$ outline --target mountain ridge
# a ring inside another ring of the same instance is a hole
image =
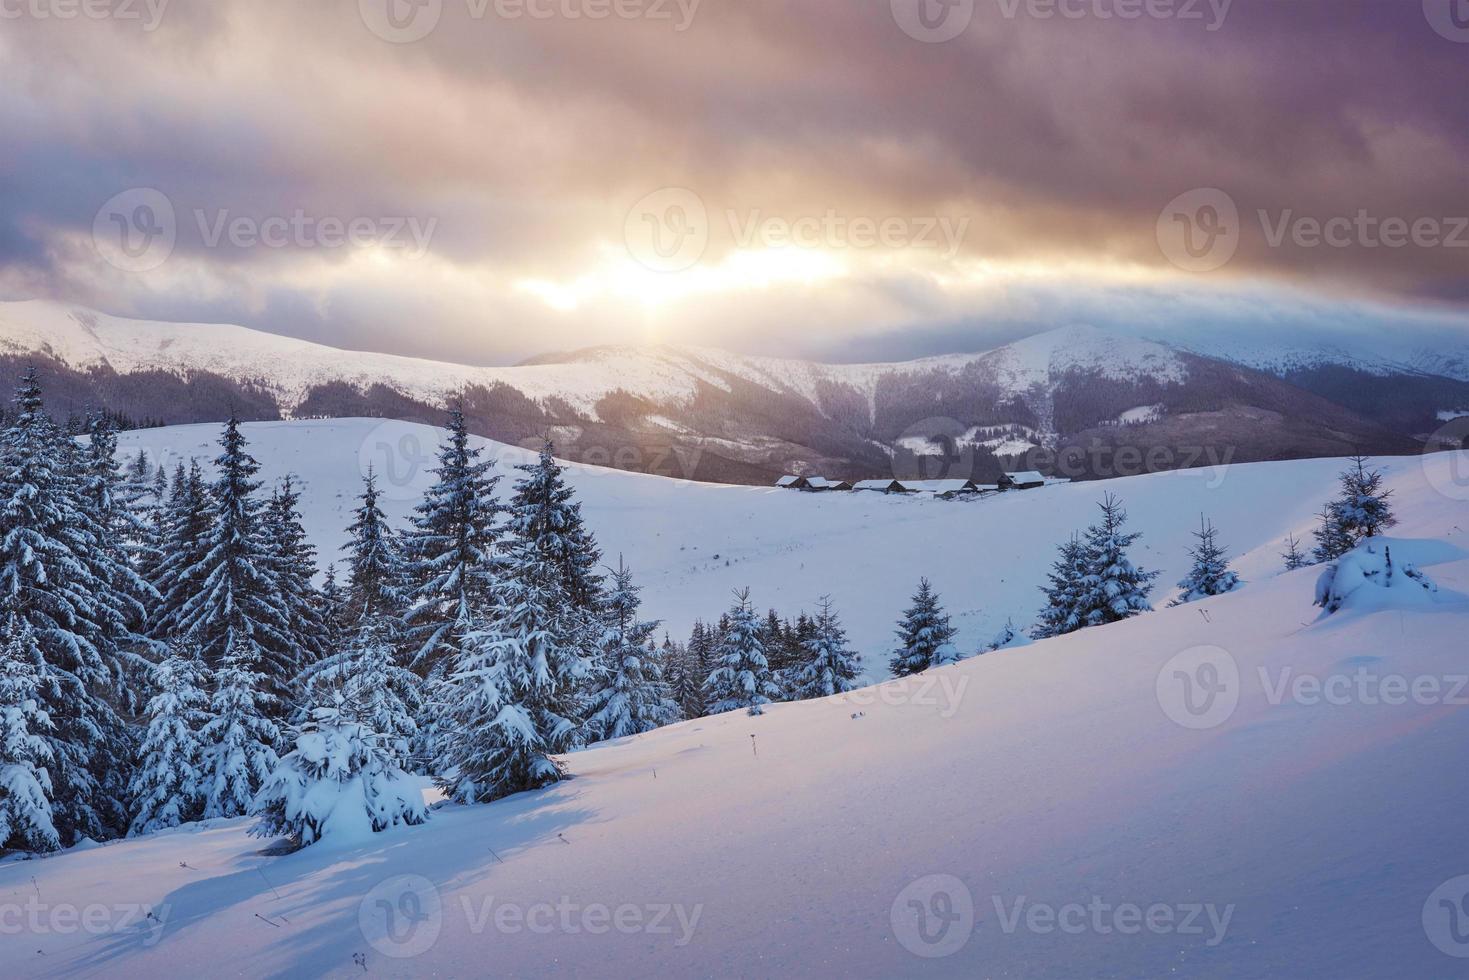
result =
[[[1158,468],[1182,466],[1190,448],[1226,449],[1241,459],[1415,451],[1417,430],[1448,409],[1469,405],[1469,384],[1438,376],[1376,373],[1372,362],[1330,350],[1285,376],[1167,342],[1078,324],[1056,328],[986,351],[888,363],[836,364],[746,355],[692,345],[604,346],[550,354],[516,366],[482,367],[337,348],[233,325],[134,321],[63,303],[33,300],[0,304],[0,360],[50,359],[61,413],[102,406],[129,416],[171,422],[212,421],[232,410],[250,418],[383,416],[435,422],[447,402],[459,399],[477,433],[520,445],[552,437],[570,458],[657,473],[655,461],[693,452],[704,468],[684,475],[715,482],[764,483],[786,471],[849,477],[955,475],[994,478],[1002,467],[1048,468],[1037,455],[1077,449],[1108,455],[1164,447]],[[1387,427],[1351,401],[1372,386],[1352,383],[1357,374],[1425,391]],[[1086,478],[1118,472],[1110,460],[1092,461],[1065,475]]]

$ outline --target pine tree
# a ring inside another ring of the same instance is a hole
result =
[[[141,760],[130,785],[133,815],[128,836],[138,836],[173,827],[197,819],[202,808],[200,767],[203,751],[199,736],[210,716],[207,674],[193,646],[181,642],[151,671],[149,680],[155,693],[146,706],[147,727],[140,753]]]
[[[31,370],[17,388],[16,412],[0,440],[0,615],[32,630],[40,653],[39,703],[52,725],[39,735],[47,744],[55,827],[64,846],[86,837],[104,839],[121,832],[126,823],[124,796],[126,763],[131,747],[130,733],[103,694],[123,689],[126,676],[118,644],[130,638],[123,609],[126,603],[114,587],[117,573],[86,489],[84,454],[43,411],[40,384]]]
[[[761,637],[760,622],[749,601],[749,589],[736,593],[736,602],[727,615],[726,626],[714,652],[714,667],[704,685],[709,714],[718,714],[744,708],[752,715],[763,715],[763,707],[781,695],[773,681]]]
[[[296,731],[295,748],[279,761],[250,806],[250,813],[261,818],[250,833],[262,837],[286,835],[306,846],[330,836],[354,840],[401,825],[420,825],[429,818],[418,783],[402,769],[395,754],[383,747],[381,734],[341,699],[312,708],[311,719]]]
[[[1352,540],[1353,547],[1364,539],[1379,536],[1399,523],[1392,512],[1389,500],[1393,491],[1383,489],[1384,477],[1380,471],[1366,469],[1367,458],[1355,455],[1351,461],[1353,466],[1340,475],[1342,495],[1332,506],[1341,532]]]
[[[137,544],[146,537],[149,529],[133,506],[136,494],[126,485],[116,458],[117,438],[108,415],[93,415],[88,427],[88,441],[85,459],[86,472],[82,492],[98,531],[98,548],[89,556],[95,561],[100,560],[99,574],[106,577],[119,602],[129,641],[134,641],[146,618],[146,609],[158,600],[158,595],[137,572],[134,560]]]
[[[900,642],[899,647],[890,661],[890,667],[895,677],[903,677],[955,662],[960,658],[951,641],[957,632],[951,625],[948,615],[942,610],[939,597],[933,590],[928,579],[923,578],[910,606],[905,612],[896,632]]]
[[[38,697],[44,663],[34,630],[12,613],[6,624],[6,643],[0,650],[0,850],[53,851],[61,846],[53,815],[51,779],[47,767],[52,757],[51,745],[45,735],[51,731],[51,722]]]
[[[797,700],[820,698],[851,691],[857,687],[856,681],[861,673],[861,655],[847,648],[847,638],[829,596],[824,596],[820,601],[814,623],[814,635],[806,644],[804,662],[794,669],[792,676],[792,697]]]
[[[350,707],[351,716],[373,734],[381,749],[390,753],[398,765],[411,769],[412,748],[419,734],[416,719],[422,708],[422,681],[399,661],[403,647],[401,621],[389,614],[374,614],[358,622],[344,650],[330,654],[306,669],[302,677],[303,701],[317,707],[341,702]]]
[[[704,624],[700,621],[695,621],[688,644],[674,644],[680,665],[676,683],[675,694],[685,719],[701,718],[707,714],[703,686],[712,668],[712,657]]]
[[[167,499],[160,512],[158,533],[161,557],[148,579],[162,598],[149,617],[148,634],[158,641],[167,641],[178,636],[178,617],[183,606],[192,596],[192,584],[185,579],[185,574],[200,565],[208,554],[207,536],[210,526],[208,493],[198,461],[191,459],[187,469],[181,461],[176,468]]]
[[[1079,611],[1079,606],[1086,570],[1086,552],[1078,536],[1074,535],[1060,547],[1058,556],[1048,574],[1049,584],[1041,589],[1047,596],[1047,604],[1042,610],[1032,631],[1032,638],[1039,640],[1062,635],[1079,630],[1083,625]]]
[[[346,595],[338,583],[335,562],[327,566],[324,574],[322,586],[317,595],[318,615],[323,625],[322,648],[329,653],[340,650],[344,644],[347,634]]]
[[[471,448],[463,413],[457,406],[450,411],[448,437],[439,450],[435,484],[418,507],[412,531],[406,542],[413,592],[409,639],[415,651],[412,664],[426,675],[436,674],[443,663],[461,649],[465,636],[484,627],[494,605],[496,589],[504,573],[499,548],[501,506],[494,495],[500,477],[491,473],[494,462],[480,459],[480,449]]]
[[[689,669],[687,648],[682,644],[676,643],[667,632],[658,651],[658,659],[661,666],[664,682],[676,711],[676,720],[681,721],[697,716],[688,714],[690,695],[699,688],[700,682]]]
[[[1181,595],[1169,603],[1170,607],[1176,607],[1201,599],[1228,593],[1239,587],[1241,583],[1239,575],[1229,568],[1229,561],[1225,549],[1217,543],[1217,529],[1201,516],[1201,530],[1193,533],[1199,543],[1188,551],[1193,564],[1189,573],[1179,584]]]
[[[292,635],[291,608],[283,594],[275,546],[267,541],[262,502],[256,497],[258,464],[248,453],[237,420],[231,417],[220,440],[223,451],[216,461],[217,479],[208,489],[208,525],[198,545],[204,556],[191,567],[180,570],[165,601],[170,618],[160,625],[167,636],[186,637],[198,644],[203,661],[212,669],[222,669],[228,658],[235,678],[247,674],[259,676],[265,696],[260,702],[279,709],[300,666],[301,652]]]
[[[408,610],[408,572],[401,542],[379,505],[379,495],[375,474],[369,468],[354,521],[348,528],[349,542],[346,547],[348,575],[344,600],[346,621],[351,623],[379,616],[403,618]]]
[[[325,624],[321,616],[321,600],[314,583],[317,572],[314,547],[308,540],[299,512],[300,492],[293,478],[288,475],[278,484],[264,512],[262,526],[270,570],[286,614],[286,649],[281,653],[288,664],[288,678],[293,679],[307,666],[321,657],[328,650],[323,644]]]
[[[556,569],[561,588],[573,606],[590,614],[599,613],[603,597],[603,576],[596,571],[602,555],[583,520],[580,503],[573,501],[574,491],[566,484],[551,443],[546,441],[536,463],[517,466],[526,476],[517,481],[509,507],[511,528],[522,540],[535,541],[543,556]]]
[[[660,624],[638,620],[640,588],[633,584],[630,570],[620,560],[603,610],[608,626],[603,658],[610,672],[590,701],[587,726],[590,740],[609,740],[643,733],[673,722],[680,714],[664,682],[660,661],[653,651],[651,637]]]
[[[281,735],[271,716],[278,713],[270,695],[263,693],[265,678],[258,668],[258,650],[247,638],[232,632],[220,668],[215,672],[216,688],[209,707],[210,716],[200,733],[202,815],[205,819],[242,816],[248,813],[255,794],[277,765],[279,759],[273,747]]]
[[[470,633],[457,653],[441,693],[443,703],[436,717],[437,736],[434,769],[436,779],[448,795],[463,803],[489,801],[562,779],[565,767],[554,757],[578,746],[581,738],[580,690],[591,670],[585,621],[569,603],[557,570],[534,540],[517,540],[513,546],[509,579],[502,585],[500,610],[487,629]]]
[[[1148,598],[1152,582],[1160,573],[1145,571],[1133,565],[1126,552],[1141,536],[1140,532],[1126,533],[1122,530],[1128,518],[1118,499],[1109,493],[1100,505],[1103,514],[1102,521],[1088,530],[1084,544],[1086,573],[1083,578],[1078,604],[1078,615],[1084,627],[1097,626],[1121,621],[1151,610]]]
[[[1300,549],[1298,540],[1291,534],[1286,540],[1287,549],[1281,556],[1285,562],[1285,571],[1294,571],[1309,565],[1310,561]]]
[[[1323,509],[1320,526],[1313,532],[1316,542],[1312,555],[1315,564],[1327,564],[1333,562],[1355,548],[1355,542],[1351,534],[1345,529],[1340,520],[1340,515],[1335,505],[1329,504]]]

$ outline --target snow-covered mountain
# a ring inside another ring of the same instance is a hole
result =
[[[78,370],[109,369],[121,375],[161,370],[186,374],[204,372],[266,389],[277,399],[283,414],[293,414],[321,386],[344,382],[361,390],[384,384],[415,400],[438,405],[469,386],[507,385],[536,402],[560,401],[595,418],[600,401],[617,391],[663,405],[695,399],[702,384],[728,390],[731,378],[818,403],[823,387],[838,385],[854,390],[871,403],[885,378],[943,373],[955,375],[974,363],[992,363],[994,376],[1008,394],[1020,395],[1071,369],[1096,370],[1111,378],[1124,379],[1147,375],[1181,381],[1187,374],[1176,354],[1159,344],[1077,327],[1058,329],[988,353],[934,357],[901,363],[832,365],[743,355],[691,346],[602,347],[543,357],[516,367],[479,367],[384,354],[344,350],[233,325],[160,322],[128,319],[47,301],[0,302],[0,353],[43,352]]]
[[[1393,556],[1420,564],[1441,590],[1412,604],[1383,599],[1322,618],[1312,605],[1317,569],[1279,573],[1279,537],[1306,531],[1340,461],[1289,461],[1058,487],[968,505],[709,486],[577,466],[569,475],[604,546],[634,567],[652,615],[711,614],[729,604],[732,583],[755,586],[757,599],[786,609],[830,591],[863,656],[880,663],[909,582],[929,573],[962,627],[965,650],[1009,612],[1033,608],[1052,542],[1089,518],[1105,489],[1125,498],[1144,563],[1176,579],[1199,511],[1216,518],[1248,583],[1237,592],[832,698],[696,720],[567,756],[571,780],[484,806],[441,806],[427,824],[286,854],[247,834],[251,819],[211,821],[35,860],[0,862],[0,895],[8,896],[0,950],[7,977],[135,977],[230,973],[248,976],[850,976],[1369,977],[1454,975],[1469,946],[1458,917],[1469,892],[1463,837],[1466,771],[1462,638],[1469,625],[1469,536],[1463,520],[1464,455],[1383,461],[1399,518]],[[409,434],[371,421],[252,424],[245,431],[269,475],[301,470],[313,535],[324,545],[342,523],[362,458]],[[125,434],[125,443],[177,454],[212,447],[213,426]],[[410,476],[393,506],[409,506]]]
[[[992,454],[1006,452],[1011,467],[1055,469],[1051,452],[1070,451],[1084,463],[1063,475],[1082,478],[1131,471],[1113,458],[1139,452],[1154,470],[1192,464],[1200,449],[1239,460],[1415,450],[1414,436],[1434,430],[1439,413],[1469,404],[1469,383],[1414,373],[1410,393],[1401,374],[1373,374],[1400,393],[1359,405],[1364,386],[1334,375],[1303,375],[1299,367],[1327,362],[1271,359],[1258,350],[1235,357],[1271,371],[1244,370],[1229,359],[1087,327],[1055,329],[990,351],[889,364],[835,365],[739,355],[698,347],[593,348],[508,367],[480,367],[337,349],[236,326],[135,321],[52,302],[0,303],[0,359],[10,366],[39,359],[51,372],[52,409],[63,415],[103,405],[136,420],[213,421],[232,410],[250,418],[378,416],[435,422],[447,400],[460,397],[475,432],[520,444],[551,435],[570,459],[718,482],[768,483],[775,474],[794,471],[853,478],[930,473],[937,454],[947,475],[993,477],[1002,464]],[[671,462],[696,456],[701,468],[692,472]]]

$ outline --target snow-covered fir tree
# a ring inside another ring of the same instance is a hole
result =
[[[316,574],[315,549],[308,540],[300,515],[300,491],[294,479],[288,475],[278,484],[262,515],[262,530],[271,572],[286,616],[286,656],[291,659],[288,676],[292,678],[327,651],[322,643],[325,625],[322,620],[320,599],[314,584]]]
[[[146,706],[147,725],[140,752],[140,760],[129,787],[133,816],[128,836],[137,836],[173,827],[198,818],[202,810],[201,776],[202,747],[199,736],[210,718],[207,672],[194,646],[182,641],[150,672],[149,679],[153,694]]]
[[[102,840],[120,833],[126,826],[126,761],[131,755],[131,734],[103,693],[122,689],[126,678],[119,642],[132,639],[115,585],[118,576],[101,527],[85,493],[83,452],[44,412],[40,384],[34,371],[27,372],[17,389],[16,411],[0,438],[0,616],[32,630],[40,653],[39,703],[52,725],[39,735],[47,743],[55,827],[64,846],[86,837]]]
[[[666,688],[676,709],[677,720],[686,720],[699,715],[690,715],[687,710],[696,693],[701,690],[702,680],[694,675],[690,668],[688,653],[685,645],[674,641],[667,632],[657,652]],[[697,702],[698,708],[702,711],[702,702],[700,697]]]
[[[133,563],[140,577],[154,588],[156,598],[151,600],[146,624],[151,621],[152,611],[161,603],[162,593],[157,589],[158,573],[164,558],[164,537],[166,532],[170,491],[169,475],[161,465],[154,468],[146,490],[133,486],[129,491],[129,505],[139,516],[140,536],[133,546]],[[146,463],[145,454],[140,450],[139,457]]]
[[[47,768],[52,758],[50,744],[45,736],[51,729],[50,719],[40,703],[38,691],[43,663],[39,646],[32,628],[13,613],[6,622],[5,643],[0,649],[0,850],[53,851],[62,846],[55,825],[52,803],[52,782]]]
[[[1341,495],[1331,506],[1342,533],[1352,540],[1354,547],[1364,539],[1379,536],[1398,524],[1389,501],[1393,491],[1384,489],[1384,478],[1382,472],[1367,469],[1367,458],[1357,455],[1351,461],[1353,465],[1340,475]]]
[[[357,621],[344,648],[323,658],[306,669],[301,680],[304,702],[312,707],[332,703],[338,698],[350,707],[353,718],[363,723],[377,738],[379,746],[391,753],[401,766],[411,768],[412,747],[418,735],[417,717],[422,707],[422,680],[399,661],[403,647],[401,621],[384,612]]]
[[[680,706],[681,714],[684,719],[702,718],[706,713],[703,685],[712,667],[703,649],[707,646],[704,624],[696,620],[688,644],[670,641],[673,648],[670,658],[677,666],[670,679],[673,695]]]
[[[154,567],[143,570],[161,599],[149,615],[149,633],[155,640],[166,641],[176,635],[175,628],[179,610],[192,594],[191,589],[185,587],[184,574],[201,563],[208,552],[205,536],[209,528],[208,495],[202,472],[196,460],[191,459],[187,467],[182,461],[177,464],[167,497],[158,514],[155,533],[159,542],[159,555]]]
[[[99,574],[106,576],[117,600],[128,634],[127,640],[135,643],[146,618],[146,610],[158,601],[157,593],[138,573],[134,564],[135,546],[149,532],[140,514],[129,506],[131,496],[116,457],[117,437],[110,418],[103,412],[89,418],[82,495],[98,532],[98,551],[90,555],[94,561],[101,559]]]
[[[956,633],[928,579],[923,578],[896,630],[899,641],[898,647],[890,661],[890,668],[895,677],[909,676],[931,668],[953,663],[960,659],[952,640]]]
[[[705,696],[709,714],[718,714],[744,708],[752,715],[763,715],[763,706],[778,698],[781,692],[773,680],[761,637],[761,623],[750,603],[750,591],[746,589],[736,594],[736,601],[727,615],[726,625],[713,652],[713,668],[705,683]]]
[[[1309,565],[1310,561],[1305,554],[1301,551],[1299,543],[1293,534],[1286,537],[1286,550],[1281,556],[1284,562],[1285,571],[1294,571]]]
[[[1148,599],[1152,582],[1160,574],[1137,568],[1128,557],[1128,549],[1141,538],[1141,533],[1124,531],[1127,515],[1119,499],[1109,493],[1100,505],[1103,520],[1088,530],[1083,544],[1085,571],[1078,599],[1077,615],[1084,627],[1103,625],[1125,620],[1152,609]]]
[[[983,652],[990,653],[1016,646],[1024,645],[1024,638],[1012,619],[1008,619],[1006,624],[987,645]]]
[[[454,657],[445,683],[437,688],[435,779],[450,797],[464,803],[485,802],[562,779],[564,766],[554,757],[581,745],[582,708],[580,692],[591,671],[586,622],[562,591],[560,573],[534,541],[517,540],[512,547],[509,576],[500,590],[500,608],[488,627],[468,635]]]
[[[653,649],[651,637],[660,624],[638,620],[640,588],[633,584],[631,571],[620,561],[603,608],[608,630],[601,657],[608,671],[589,701],[587,725],[589,740],[609,740],[643,733],[676,721],[680,713],[664,681],[660,660]]]
[[[509,506],[511,528],[521,540],[533,542],[556,571],[562,590],[574,607],[593,615],[599,612],[603,596],[603,577],[597,570],[602,555],[581,514],[581,504],[574,500],[574,492],[565,482],[562,469],[553,454],[554,446],[547,440],[536,462],[516,467],[526,475],[517,481]]]
[[[215,463],[218,478],[208,488],[208,524],[199,546],[204,556],[191,567],[181,571],[165,601],[170,617],[162,626],[168,636],[185,637],[198,644],[205,664],[220,671],[221,685],[227,669],[237,679],[246,675],[258,678],[263,696],[258,702],[279,711],[304,657],[291,628],[291,609],[278,578],[275,547],[267,540],[262,501],[257,497],[259,464],[248,452],[236,418],[230,418],[219,441],[223,451]]]
[[[848,649],[847,638],[830,596],[823,596],[819,602],[813,622],[813,635],[805,644],[803,661],[792,671],[790,688],[792,699],[799,700],[820,698],[851,691],[858,686],[856,682],[861,672],[861,655]]]
[[[360,840],[397,826],[423,824],[429,817],[418,782],[402,769],[397,756],[383,744],[385,740],[346,700],[338,699],[311,709],[310,719],[295,731],[295,748],[279,761],[253,801],[249,811],[260,819],[250,833],[261,837],[288,836],[305,846],[329,837],[341,841]]]
[[[434,483],[418,506],[406,547],[412,586],[409,640],[414,650],[413,666],[428,674],[437,674],[442,664],[459,650],[467,633],[483,628],[492,611],[496,588],[503,576],[503,562],[499,550],[501,505],[494,494],[500,477],[493,472],[494,461],[481,459],[481,450],[471,447],[463,413],[457,406],[450,411],[447,438],[439,449]]]
[[[1241,583],[1239,575],[1229,567],[1227,552],[1217,541],[1218,530],[1202,516],[1200,530],[1193,533],[1198,543],[1188,552],[1192,562],[1191,570],[1179,583],[1180,595],[1169,603],[1170,607],[1176,607],[1201,599],[1228,593],[1239,587]]]
[[[1316,542],[1312,553],[1313,563],[1318,564],[1329,564],[1351,551],[1355,546],[1354,538],[1341,523],[1339,511],[1334,504],[1329,504],[1324,507],[1318,527],[1313,532]]]
[[[278,763],[275,747],[281,735],[272,717],[279,713],[272,697],[264,691],[266,679],[259,669],[259,650],[248,638],[232,632],[219,668],[215,672],[215,690],[209,706],[210,717],[200,732],[202,817],[206,818],[243,816],[248,812],[255,794]]]
[[[355,519],[348,529],[347,560],[347,578],[344,599],[344,622],[353,623],[379,616],[403,618],[408,610],[408,568],[399,536],[389,523],[379,504],[380,495],[374,471],[370,468],[365,476],[359,506],[354,510]]]
[[[1073,533],[1071,538],[1060,546],[1058,555],[1048,574],[1048,584],[1042,588],[1047,600],[1030,635],[1037,640],[1063,635],[1082,628],[1083,624],[1079,611],[1084,579],[1087,573],[1085,550],[1079,537]]]

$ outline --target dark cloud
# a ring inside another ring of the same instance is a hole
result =
[[[1215,31],[1202,21],[1034,16],[1048,7],[1021,0],[977,0],[969,28],[946,44],[921,44],[899,29],[888,0],[702,0],[685,31],[672,20],[471,17],[471,0],[446,0],[439,27],[418,43],[389,44],[365,28],[357,0],[171,0],[156,31],[125,21],[3,20],[0,47],[7,85],[0,112],[0,289],[39,291],[124,311],[202,319],[217,316],[328,341],[476,360],[527,355],[545,347],[658,337],[802,351],[930,352],[979,334],[1002,339],[1090,309],[1090,284],[1051,283],[1057,300],[964,309],[976,294],[936,285],[930,273],[866,262],[825,288],[768,290],[722,297],[715,309],[680,309],[677,328],[591,301],[554,314],[515,288],[520,280],[577,281],[620,236],[629,205],[662,185],[693,188],[715,215],[953,216],[970,220],[961,261],[1146,270],[1170,281],[1169,291],[1242,289],[1262,280],[1335,298],[1469,309],[1469,248],[1272,245],[1265,229],[1282,216],[1441,219],[1469,215],[1464,46],[1436,34],[1416,0],[1235,0]],[[299,212],[315,217],[433,220],[431,255],[422,265],[364,269],[350,250],[209,246],[194,215],[265,218]],[[130,187],[160,188],[179,211],[178,244],[168,266],[153,276],[127,276],[100,263],[87,245],[98,206]],[[1221,188],[1241,210],[1239,251],[1227,267],[1200,277],[1177,271],[1159,248],[1154,225],[1167,202],[1194,188]],[[736,244],[717,220],[708,259],[716,262]],[[791,318],[813,325],[799,341],[779,336]],[[1115,10],[1115,0],[1086,0],[1067,9]]]

